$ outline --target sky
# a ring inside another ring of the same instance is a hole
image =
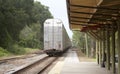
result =
[[[55,19],[56,18],[61,19],[63,23],[70,38],[72,38],[72,34],[73,34],[71,30],[69,28],[68,17],[66,5],[66,0],[36,0],[34,1],[39,1],[44,5],[49,7],[49,10]]]

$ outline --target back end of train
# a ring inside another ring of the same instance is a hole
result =
[[[57,19],[47,19],[44,23],[44,52],[48,54],[49,56],[53,56],[60,55],[69,47],[71,46],[71,43],[67,33],[61,20]],[[68,43],[70,44],[67,44]]]

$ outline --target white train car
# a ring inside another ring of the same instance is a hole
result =
[[[47,19],[44,23],[44,51],[50,56],[52,56],[57,55],[62,53],[67,49],[70,47],[71,47],[71,42],[69,37],[67,33],[61,20],[57,19]]]

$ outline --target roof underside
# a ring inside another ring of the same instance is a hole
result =
[[[113,19],[118,19],[116,18],[120,17],[120,15],[118,15],[120,11],[120,0],[66,0],[67,2],[67,6],[69,19],[70,27],[73,30],[77,30],[84,31],[85,29],[85,32],[88,28],[89,27],[91,29],[96,29],[102,25],[107,25],[105,24],[112,23],[113,21]]]

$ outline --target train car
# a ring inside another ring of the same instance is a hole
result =
[[[50,56],[59,55],[69,48],[70,46],[71,48],[71,41],[67,33],[63,24],[61,20],[57,19],[47,19],[44,23],[44,52],[48,54]]]

